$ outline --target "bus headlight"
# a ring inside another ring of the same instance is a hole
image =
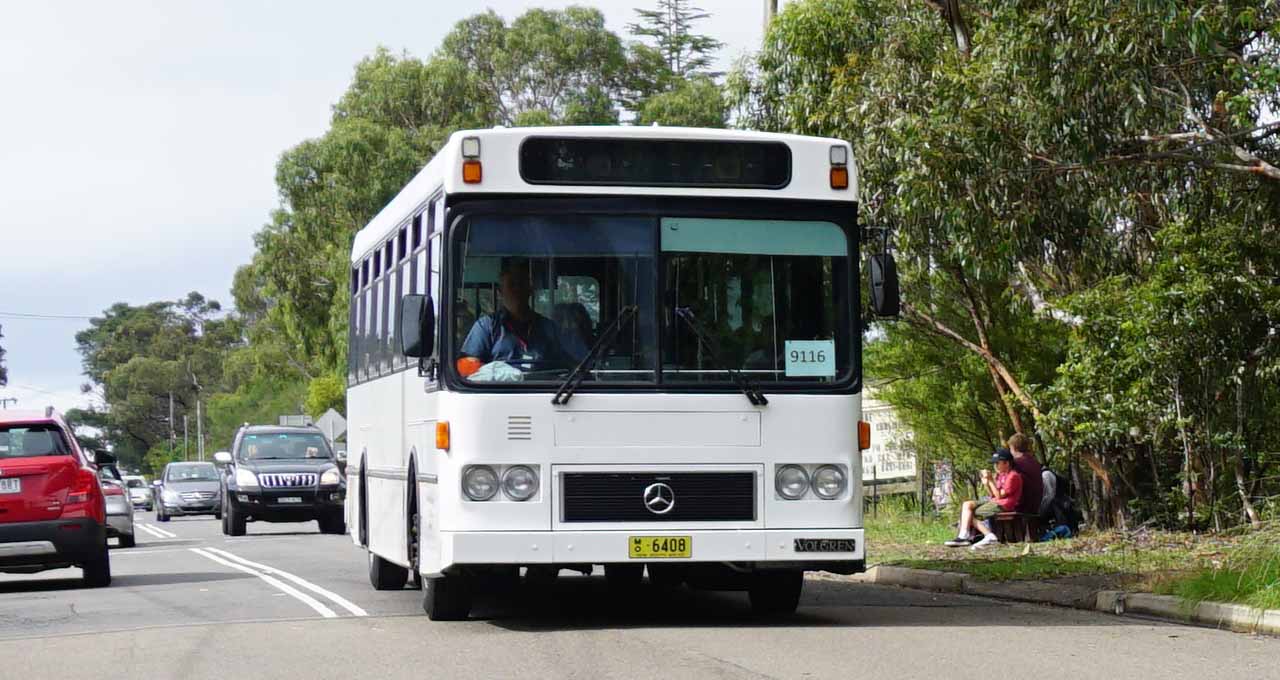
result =
[[[464,467],[462,478],[462,489],[467,498],[474,501],[486,501],[492,499],[499,487],[498,477],[491,467],[482,465]]]
[[[780,496],[788,500],[797,500],[804,496],[809,487],[809,478],[804,468],[797,465],[785,465],[778,468],[775,479],[775,489]]]
[[[507,468],[502,475],[502,490],[507,497],[514,501],[526,501],[533,497],[538,492],[538,476],[529,466],[518,465]]]
[[[829,500],[837,498],[844,493],[847,483],[847,476],[841,468],[835,465],[824,465],[815,470],[813,474],[811,486],[815,494],[823,499]]]

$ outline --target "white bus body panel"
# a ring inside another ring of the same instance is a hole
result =
[[[350,392],[351,459],[367,461],[370,549],[390,560],[407,566],[407,491],[410,457],[413,452],[421,523],[421,571],[435,576],[454,564],[603,563],[625,561],[628,535],[691,535],[694,547],[691,561],[854,561],[864,559],[860,458],[855,427],[836,427],[858,421],[859,395],[771,395],[768,407],[753,408],[742,394],[577,394],[564,408],[550,405],[550,394],[423,393],[423,380],[410,371],[355,387]],[[756,519],[748,522],[686,522],[576,523],[563,521],[558,506],[561,475],[567,471],[720,471],[726,469],[756,472]],[[466,464],[530,465],[539,473],[540,489],[532,500],[514,503],[501,495],[487,502],[468,501],[461,491],[461,471]],[[839,500],[822,500],[811,494],[799,501],[785,501],[772,488],[777,464],[844,464],[851,485]],[[795,538],[854,538],[855,553],[793,553]],[[452,448],[446,452],[434,449],[434,429],[437,419],[449,422]],[[359,490],[358,467],[351,467],[350,488]],[[353,508],[360,502],[358,492],[351,495]],[[397,402],[406,406],[402,417]]]

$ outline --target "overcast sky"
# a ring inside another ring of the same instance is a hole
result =
[[[18,397],[20,408],[85,405],[77,386],[84,381],[73,336],[87,321],[18,319],[13,313],[80,316],[96,315],[114,302],[142,303],[177,298],[194,289],[230,305],[231,274],[253,254],[252,237],[278,202],[273,180],[275,162],[283,150],[326,131],[332,105],[347,87],[355,62],[381,45],[422,57],[429,55],[456,21],[489,8],[510,19],[531,7],[561,7],[576,3],[547,0],[290,1],[85,1],[6,3],[0,14],[0,281],[0,319],[10,383],[0,397]],[[699,28],[725,42],[720,68],[759,43],[763,0],[698,0],[714,16]],[[623,34],[636,6],[650,6],[652,0],[598,0],[578,3],[601,8],[612,30]]]

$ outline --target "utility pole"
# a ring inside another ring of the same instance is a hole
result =
[[[189,440],[188,417],[185,413],[183,416],[184,428],[184,460],[189,461],[190,459]]]
[[[197,437],[198,459],[203,462],[205,460],[204,449],[204,442],[202,428],[202,403],[199,399],[197,402]]]
[[[173,394],[170,390],[169,395],[169,417],[168,419],[170,427],[170,458],[172,459],[174,455],[176,446],[176,436],[174,420],[174,407]]]
[[[776,15],[778,10],[778,0],[764,0],[764,10],[763,25],[764,33],[767,34],[772,21]]]

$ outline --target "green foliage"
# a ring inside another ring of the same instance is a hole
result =
[[[344,377],[334,374],[326,374],[312,379],[309,384],[306,399],[306,413],[317,419],[331,408],[341,413],[345,412],[346,386]]]
[[[723,46],[722,42],[706,35],[693,33],[693,24],[710,17],[709,13],[695,6],[688,0],[656,0],[656,9],[636,9],[639,20],[627,27],[635,35],[651,39],[669,71],[679,78],[684,79],[699,75],[708,76],[713,57],[712,53]]]
[[[666,126],[724,128],[728,118],[728,108],[719,85],[705,76],[689,80],[681,81],[674,89],[656,94],[646,99],[637,114],[635,124],[648,125],[655,123]]]
[[[184,415],[189,417],[194,432],[196,402],[227,386],[224,361],[228,353],[243,344],[243,327],[238,318],[222,314],[220,304],[193,292],[182,300],[137,306],[118,303],[107,309],[103,316],[92,319],[89,327],[75,336],[89,384],[86,388],[100,390],[108,408],[102,411],[72,411],[72,421],[100,429],[102,444],[109,443],[113,452],[125,465],[137,465],[158,442],[167,442],[171,432],[181,434]]]
[[[1280,609],[1280,533],[1273,529],[1255,535],[1229,551],[1220,564],[1200,569],[1191,574],[1164,584],[1163,591],[1183,597],[1190,604],[1205,602],[1225,602],[1242,604],[1260,609]]]
[[[1122,515],[1132,499],[1158,497],[1176,482],[1181,441],[1190,441],[1196,461],[1185,471],[1220,522],[1257,497],[1272,462],[1260,452],[1277,450],[1258,425],[1277,414],[1262,374],[1275,370],[1275,312],[1261,288],[1280,273],[1255,243],[1275,242],[1280,128],[1262,116],[1280,100],[1280,11],[1252,0],[1020,3],[960,4],[963,26],[930,4],[882,0],[802,0],[790,3],[772,25],[761,52],[729,78],[730,97],[742,122],[752,127],[849,139],[860,165],[863,223],[892,229],[903,282],[904,321],[888,334],[885,350],[869,351],[868,369],[900,412],[937,408],[939,415],[906,414],[935,455],[954,457],[997,432],[1022,430],[1039,435],[1056,461],[1082,460],[1100,481],[1101,495],[1093,505],[1099,523]],[[1186,404],[1180,418],[1169,398],[1173,377]],[[1244,417],[1228,418],[1236,403],[1244,404]]]

